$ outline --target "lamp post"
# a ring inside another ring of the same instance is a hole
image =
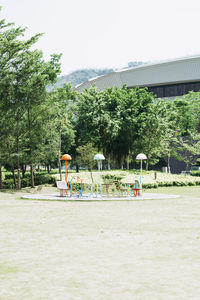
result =
[[[100,171],[102,168],[102,160],[106,159],[105,158],[103,154],[97,154],[94,156],[94,160],[97,160],[98,166],[98,177],[97,186],[97,190],[96,195],[98,195],[98,189],[100,185],[100,192],[102,195],[101,184]]]
[[[61,160],[64,160],[65,162],[65,179],[67,185],[67,162],[68,160],[72,160],[71,156],[68,154],[64,154],[63,156],[62,154]]]
[[[136,160],[140,160],[140,168],[141,172],[140,179],[140,188],[142,192],[142,161],[147,159],[147,156],[145,154],[141,153],[136,156]]]

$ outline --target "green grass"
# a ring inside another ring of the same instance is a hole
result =
[[[15,266],[12,266],[5,264],[0,263],[0,276],[5,275],[13,274],[14,272],[14,274],[18,272],[19,270],[19,268]]]
[[[199,216],[200,206],[200,186],[178,187],[160,188],[147,191],[157,193],[179,194],[180,198],[175,199],[123,202],[59,202],[24,200],[20,199],[21,195],[28,192],[27,188],[19,192],[0,192],[0,300],[34,300],[39,299],[43,300],[68,299],[92,300],[111,299],[119,300],[124,299],[198,299],[200,294],[199,277],[200,220]],[[51,193],[57,190],[52,187],[44,187],[43,193]]]

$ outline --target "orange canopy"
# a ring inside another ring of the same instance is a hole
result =
[[[64,154],[63,156],[62,154],[61,160],[66,160],[64,161],[68,160],[72,160],[71,156],[68,154]]]

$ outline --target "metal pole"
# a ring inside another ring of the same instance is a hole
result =
[[[142,158],[141,160],[141,170],[140,183],[140,187],[141,191],[140,192],[142,196]]]
[[[67,184],[67,160],[65,160],[65,180]]]

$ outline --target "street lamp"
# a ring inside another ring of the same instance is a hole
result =
[[[61,160],[65,160],[65,179],[67,185],[67,162],[68,160],[72,160],[71,156],[68,154],[64,154],[63,156],[62,154]]]
[[[97,154],[94,156],[94,160],[97,160],[98,166],[98,177],[97,186],[97,190],[96,195],[98,195],[98,188],[100,185],[100,193],[102,194],[101,188],[101,184],[100,171],[102,168],[102,160],[106,159],[105,158],[103,154]]]

